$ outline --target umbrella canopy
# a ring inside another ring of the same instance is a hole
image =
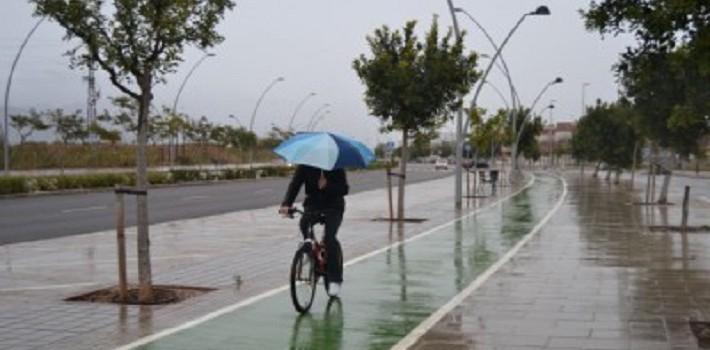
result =
[[[374,153],[366,146],[360,142],[349,137],[328,132],[305,132],[297,134],[281,143],[278,147],[273,151],[290,163],[307,165],[326,170],[346,168],[364,168],[375,159]]]

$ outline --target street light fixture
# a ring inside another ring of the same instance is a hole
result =
[[[318,119],[316,119],[312,126],[311,125],[310,131],[315,131],[316,126],[323,120],[324,120],[327,115],[331,114],[331,110],[327,110],[319,116]]]
[[[314,92],[311,92],[299,103],[295,109],[291,118],[288,125],[288,129],[286,130],[291,131],[292,129],[293,123],[297,114],[301,108],[305,103],[308,100],[312,97],[318,95]]]
[[[212,53],[206,53],[203,57],[194,64],[191,69],[185,77],[176,95],[173,106],[172,110],[174,115],[177,114],[177,107],[179,99],[184,88],[187,82],[191,76],[201,63],[208,58],[216,56],[216,54]]]
[[[536,105],[539,100],[549,87],[553,85],[562,83],[563,79],[560,77],[556,77],[555,79],[547,83],[536,97],[527,113],[524,116],[521,122],[521,126],[519,131],[515,134],[515,127],[517,123],[515,119],[513,123],[515,140],[512,146],[512,152],[513,171],[518,171],[517,154],[517,149],[520,138],[524,130],[528,116],[529,116],[531,111],[533,111]]]
[[[581,113],[580,117],[584,116],[586,112],[586,103],[585,99],[586,95],[586,87],[590,85],[591,84],[587,82],[583,82],[585,83],[582,83],[582,106]]]
[[[274,86],[278,83],[283,81],[286,79],[283,77],[278,77],[267,86],[258,99],[252,114],[249,126],[249,132],[253,134],[253,127],[257,111],[264,97],[271,89]],[[254,146],[253,148],[252,146],[250,154],[249,164],[250,170],[253,166]]]
[[[457,118],[456,141],[455,190],[455,207],[458,209],[462,207],[462,167],[461,165],[463,157],[463,137],[471,120],[467,119],[464,127],[463,122],[463,116],[460,107]],[[485,81],[491,69],[508,41],[527,16],[536,15],[549,15],[550,11],[548,7],[544,6],[539,6],[534,11],[523,14],[516,24],[510,31],[496,51],[488,66],[482,76],[480,80]],[[448,0],[449,9],[453,18],[455,31],[457,38],[461,38],[455,13],[456,13],[451,0]],[[472,108],[476,108],[476,102],[481,90],[483,84],[479,84],[471,103]]]
[[[45,17],[41,17],[37,22],[24,39],[12,63],[6,86],[4,98],[4,128],[3,132],[4,164],[4,175],[9,175],[10,161],[10,142],[8,132],[9,128],[8,119],[9,102],[10,90],[15,69],[23,51],[29,40],[39,26],[45,19]]]
[[[310,129],[319,113],[325,109],[326,108],[332,106],[328,103],[326,103],[322,105],[314,112],[309,120],[308,124],[306,124],[306,128],[305,129],[306,131],[310,130]]]

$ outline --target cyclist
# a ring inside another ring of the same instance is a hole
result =
[[[300,220],[300,228],[304,238],[308,243],[307,231],[317,218],[308,213],[319,212],[324,214],[325,234],[324,241],[327,253],[326,272],[329,283],[327,289],[330,296],[334,297],[339,294],[342,281],[342,268],[339,262],[340,258],[332,252],[342,252],[336,236],[338,229],[342,222],[345,205],[344,196],[348,194],[349,188],[344,169],[336,169],[328,171],[305,165],[299,165],[292,178],[279,211],[283,215],[288,214],[303,184],[305,184],[306,197],[303,203],[305,213]]]

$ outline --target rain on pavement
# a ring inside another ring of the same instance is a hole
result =
[[[139,348],[144,349],[227,349],[236,348],[284,349],[386,349],[395,344],[420,323],[462,290],[517,243],[523,237],[552,209],[562,194],[561,179],[550,176],[538,176],[532,185],[508,199],[461,220],[439,228],[431,234],[395,247],[346,268],[344,288],[340,300],[329,301],[322,288],[318,289],[311,313],[302,316],[294,311],[287,290],[202,323],[158,339]],[[394,243],[403,236],[395,225],[389,233]]]

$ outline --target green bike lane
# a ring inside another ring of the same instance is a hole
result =
[[[278,289],[252,303],[244,303],[232,311],[187,324],[173,332],[169,331],[150,338],[151,342],[139,341],[124,347],[150,350],[167,349],[387,349],[394,345],[464,289],[508,252],[540,222],[555,206],[563,192],[562,179],[545,175],[537,177],[531,185],[509,198],[454,222],[446,224],[375,254],[346,263],[345,280],[340,300],[330,300],[320,285],[310,314],[300,315],[295,312],[286,288]],[[389,233],[394,237],[403,237],[402,229],[395,225]]]

